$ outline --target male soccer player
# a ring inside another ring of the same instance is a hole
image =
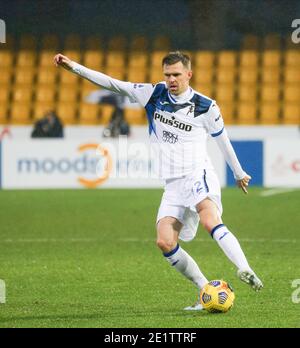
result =
[[[178,51],[171,52],[163,58],[162,65],[165,81],[155,85],[149,84],[139,84],[121,81],[112,78],[99,72],[94,71],[76,63],[61,54],[56,55],[54,59],[55,63],[102,87],[128,97],[134,102],[141,104],[146,110],[149,123],[150,138],[159,147],[160,165],[160,175],[165,181],[165,188],[157,218],[157,244],[167,261],[200,289],[208,282],[196,263],[190,255],[178,245],[178,239],[186,241],[192,240],[196,233],[199,221],[215,240],[228,258],[232,261],[237,268],[237,276],[257,291],[264,286],[249,265],[238,241],[223,222],[221,218],[222,210],[220,185],[206,151],[207,135],[214,137],[226,160],[233,172],[238,185],[246,194],[248,184],[251,178],[248,174],[244,172],[236,156],[226,132],[220,111],[215,101],[193,90],[189,85],[192,74],[190,57]],[[202,310],[199,300],[194,306],[185,307],[186,310]]]

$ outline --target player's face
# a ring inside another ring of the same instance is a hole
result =
[[[192,71],[186,68],[182,63],[183,62],[178,62],[172,65],[164,65],[163,68],[163,72],[167,86],[170,92],[171,93],[175,95],[179,95],[187,90],[189,86],[189,82],[192,76]]]

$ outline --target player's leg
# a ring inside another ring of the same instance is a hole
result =
[[[249,265],[245,255],[237,239],[223,223],[220,214],[219,210],[215,202],[208,198],[207,198],[198,203],[196,207],[200,217],[200,221],[204,228],[210,233],[212,238],[216,241],[227,257],[235,264],[238,269],[238,275],[241,280],[249,284],[255,290],[260,290],[263,286],[262,282],[259,279],[255,274]]]
[[[200,290],[208,281],[200,270],[198,266],[194,260],[178,243],[178,238],[182,224],[174,217],[167,216],[160,219],[157,224],[157,245],[161,250],[165,258],[169,263],[170,265],[176,269],[188,279],[191,280]]]

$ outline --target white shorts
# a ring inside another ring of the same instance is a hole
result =
[[[178,178],[170,179],[166,180],[164,193],[161,202],[157,217],[157,222],[164,217],[170,216],[175,218],[183,224],[179,237],[182,241],[191,241],[196,235],[199,223],[199,216],[196,210],[196,205],[204,199],[208,198],[215,202],[221,217],[222,213],[221,192],[219,181],[215,171],[211,169],[205,170],[198,170],[191,174]]]

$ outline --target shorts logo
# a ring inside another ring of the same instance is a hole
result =
[[[176,135],[172,133],[167,131],[163,131],[163,141],[166,142],[173,144],[175,144],[178,140],[178,135]]]

